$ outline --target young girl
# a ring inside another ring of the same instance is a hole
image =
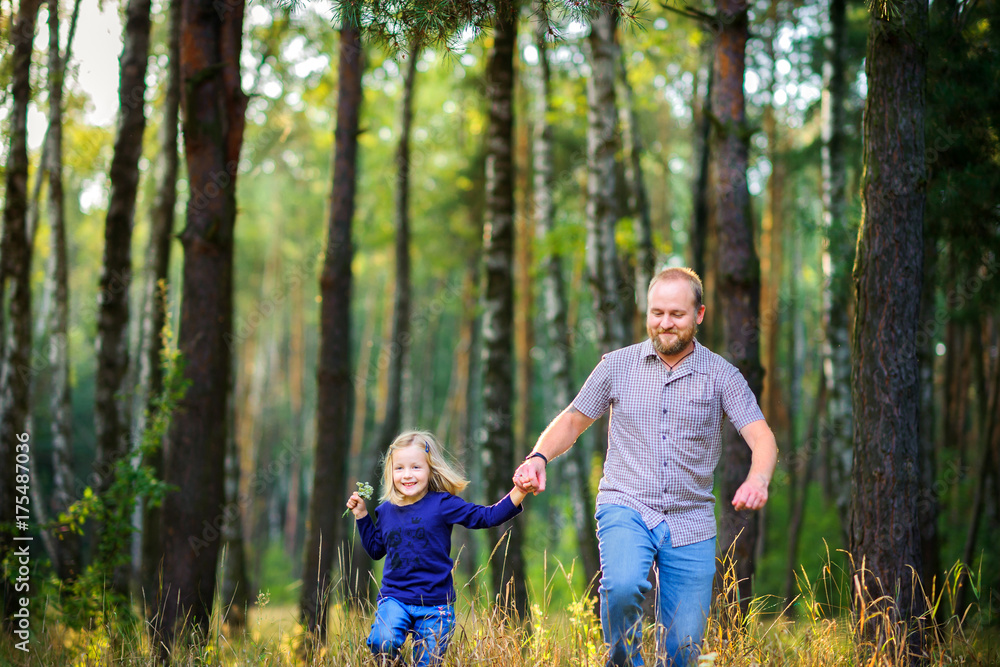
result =
[[[375,510],[375,522],[369,515],[361,497],[355,492],[346,504],[355,516],[364,548],[374,561],[387,556],[375,619],[367,643],[373,653],[395,660],[408,634],[413,634],[415,663],[420,667],[440,664],[454,629],[454,588],[451,574],[453,562],[450,556],[452,525],[459,524],[472,529],[499,526],[519,513],[525,493],[515,487],[500,502],[488,507],[472,504],[456,496],[469,484],[444,457],[441,447],[429,432],[411,431],[399,435],[390,446],[385,457],[381,503]]]

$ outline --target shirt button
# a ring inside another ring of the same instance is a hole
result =
[[[663,411],[663,414],[666,414],[667,412],[667,411],[665,408]]]
[[[662,438],[664,440],[666,439],[665,435],[663,435]]]
[[[665,467],[669,464],[667,462],[663,462],[663,466]]]

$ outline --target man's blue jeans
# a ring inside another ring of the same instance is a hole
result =
[[[640,514],[634,509],[618,505],[604,504],[598,506],[596,514],[602,574],[600,583],[601,619],[605,642],[610,646],[609,665],[619,667],[644,665],[641,653],[641,604],[651,587],[648,581],[649,569],[655,562],[659,584],[656,645],[657,663],[685,667],[697,657],[711,601],[713,581],[716,569],[715,538],[677,548],[671,546],[669,530],[665,520],[652,529],[647,528]]]
[[[455,628],[454,606],[449,604],[433,606],[408,605],[391,598],[383,598],[379,602],[375,618],[367,643],[373,654],[385,654],[395,660],[409,633],[414,637],[413,650],[414,664],[418,667],[440,665]]]

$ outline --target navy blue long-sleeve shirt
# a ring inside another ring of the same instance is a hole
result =
[[[450,556],[452,525],[459,524],[471,529],[487,528],[500,525],[520,513],[522,508],[513,504],[509,495],[490,507],[476,505],[446,492],[428,492],[422,499],[410,505],[399,506],[386,502],[375,508],[376,524],[369,514],[356,522],[364,548],[372,559],[377,560],[387,556],[379,598],[391,597],[405,604],[428,606],[453,603],[455,596],[452,574],[453,561]]]

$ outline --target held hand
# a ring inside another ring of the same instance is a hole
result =
[[[359,520],[365,517],[368,513],[363,499],[355,491],[346,504],[348,510],[352,512],[356,520]]]
[[[544,491],[546,479],[545,464],[539,457],[534,457],[526,460],[517,468],[513,477],[513,481],[516,487],[527,493],[537,494]]]
[[[748,509],[751,510],[757,510],[763,508],[768,499],[768,485],[762,480],[748,478],[739,488],[733,497],[732,504],[737,511]]]

